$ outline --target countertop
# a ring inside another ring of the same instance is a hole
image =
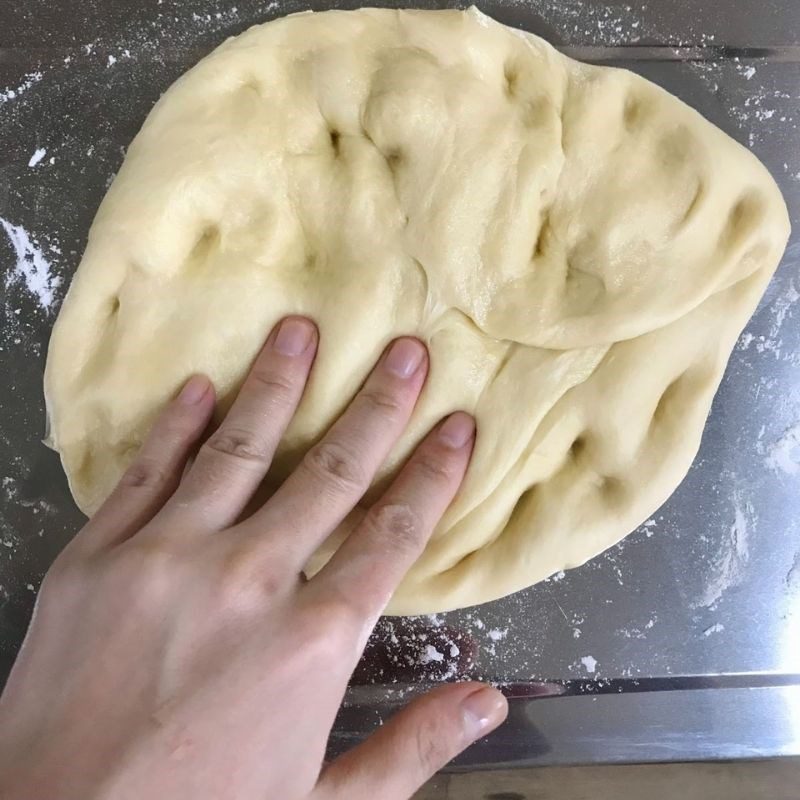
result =
[[[409,696],[442,680],[473,677],[496,681],[514,699],[509,724],[462,755],[456,766],[740,758],[800,754],[800,242],[800,7],[795,0],[654,0],[638,3],[532,0],[482,3],[480,9],[506,23],[538,33],[575,58],[633,69],[679,96],[756,153],[766,164],[784,191],[795,230],[782,264],[735,350],[712,410],[696,462],[673,497],[628,539],[585,565],[500,601],[450,614],[381,620],[354,677],[331,742],[335,752],[360,739]],[[187,0],[131,0],[119,3],[15,0],[0,7],[0,254],[2,310],[0,335],[0,678],[5,676],[23,637],[39,583],[50,562],[81,523],[56,456],[45,448],[41,377],[50,327],[84,245],[93,214],[149,108],[174,79],[222,40],[256,23],[304,8],[357,7],[353,4]]]

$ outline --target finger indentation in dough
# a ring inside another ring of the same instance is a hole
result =
[[[209,223],[201,232],[188,257],[184,266],[184,270],[190,272],[202,270],[208,262],[210,257],[219,245],[220,237],[220,233],[219,228],[215,225]]]
[[[549,240],[551,235],[551,227],[550,216],[551,210],[548,208],[542,210],[540,224],[534,247],[533,255],[533,259],[539,258],[543,257],[549,244]]]
[[[719,239],[719,246],[722,251],[734,249],[760,224],[763,214],[763,206],[760,198],[757,194],[748,192],[740,197],[731,209]]]
[[[611,505],[618,504],[624,499],[625,489],[625,483],[619,478],[612,476],[601,476],[598,486],[599,491],[602,495],[605,502]]]
[[[388,167],[394,177],[402,161],[402,153],[398,150],[392,150],[384,154],[385,159]]]
[[[339,156],[341,152],[341,133],[335,129],[331,129],[329,132],[330,141],[335,157]]]
[[[629,94],[625,100],[623,110],[623,123],[625,128],[628,132],[632,132],[642,125],[644,118],[644,109],[642,101],[634,94]]]
[[[507,61],[504,66],[505,93],[510,98],[514,98],[516,94],[517,90],[519,75],[519,71],[517,65],[512,61]]]
[[[696,379],[696,368],[690,368],[681,373],[668,384],[659,398],[652,416],[652,425],[662,425],[668,422],[680,409],[680,398],[685,392],[688,387],[688,383]]]
[[[521,107],[522,121],[526,128],[537,128],[545,125],[551,116],[552,104],[546,97],[540,97],[524,103]]]
[[[569,450],[570,457],[574,460],[582,458],[586,451],[587,445],[587,437],[584,435],[579,435],[573,442]]]
[[[698,178],[694,192],[685,210],[677,222],[675,229],[676,232],[690,223],[697,214],[701,207],[706,193],[704,182],[702,178]]]

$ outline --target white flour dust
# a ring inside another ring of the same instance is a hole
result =
[[[50,311],[56,299],[55,291],[61,283],[61,278],[53,274],[51,266],[42,249],[29,233],[22,227],[0,218],[0,223],[13,249],[17,261],[6,276],[6,288],[18,284],[24,284],[29,293],[35,297],[40,307],[46,311]]]
[[[768,448],[765,463],[771,469],[777,472],[781,472],[787,475],[796,475],[800,473],[800,421],[790,427]]]
[[[18,98],[22,95],[42,79],[43,74],[40,70],[26,74],[22,82],[17,86],[0,91],[0,105]]]
[[[424,650],[419,659],[419,663],[423,665],[433,662],[443,662],[445,657],[443,653],[436,649],[433,645],[426,644]]]
[[[742,582],[749,559],[749,537],[757,521],[754,508],[751,502],[743,498],[740,492],[735,491],[733,495],[733,520],[716,553],[712,557],[709,567],[709,573],[702,593],[692,604],[692,608],[715,608],[726,591]]]
[[[725,629],[724,625],[720,623],[716,623],[706,628],[703,632],[703,636],[707,638],[711,636],[716,633],[722,633]]]
[[[28,163],[28,167],[34,167],[42,161],[46,154],[46,148],[38,148],[31,157]]]
[[[598,662],[593,656],[589,655],[580,658],[581,663],[589,674],[595,674]]]
[[[751,347],[759,354],[767,353],[777,360],[800,366],[800,354],[795,346],[785,346],[783,328],[786,321],[792,321],[797,309],[800,295],[794,279],[790,279],[782,287],[779,282],[781,278],[780,273],[774,280],[773,285],[781,286],[779,293],[765,308],[770,317],[767,333],[757,334],[745,330],[740,337],[736,347],[740,351],[748,351]],[[785,256],[786,263],[792,263],[800,254],[800,247],[795,243],[788,246]]]

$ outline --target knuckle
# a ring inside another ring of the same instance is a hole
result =
[[[426,483],[432,483],[438,486],[443,487],[451,483],[453,476],[453,471],[452,464],[445,458],[440,458],[429,456],[422,456],[415,460],[412,468],[423,478]]]
[[[366,487],[368,481],[365,471],[357,457],[346,447],[337,442],[331,441],[322,441],[309,451],[304,460],[306,467],[315,475],[327,483],[331,483],[343,489]]]
[[[162,465],[154,459],[145,457],[139,456],[128,467],[120,480],[120,485],[128,488],[145,489],[158,489],[167,482],[168,477]]]
[[[285,572],[269,565],[264,557],[263,549],[258,542],[249,542],[232,547],[222,561],[217,582],[217,590],[221,604],[228,608],[244,611],[255,609],[261,611],[265,602],[280,593],[287,585],[287,578]]]
[[[374,507],[367,516],[367,526],[386,541],[387,546],[397,550],[414,552],[420,549],[423,539],[423,526],[419,514],[407,504],[403,503],[381,505]]]
[[[127,603],[145,611],[162,609],[180,582],[179,561],[166,545],[155,538],[137,542],[135,538],[98,561],[96,573],[98,594],[119,599],[125,598]]]
[[[447,726],[442,718],[438,715],[431,714],[422,718],[415,728],[414,739],[416,754],[419,763],[424,770],[431,773],[436,772],[452,758],[453,754],[451,750],[451,736]]]
[[[232,457],[242,461],[262,463],[267,460],[267,449],[264,443],[251,431],[224,426],[211,436],[204,446],[210,452]]]
[[[358,631],[364,627],[364,613],[342,593],[334,591],[324,598],[318,600],[307,608],[306,623],[303,627],[303,640],[307,642],[316,642],[317,646],[323,649],[330,648],[335,656],[341,655],[343,645],[349,640],[356,638]]]
[[[368,413],[376,413],[394,415],[400,410],[401,404],[398,398],[390,393],[376,388],[362,390],[359,396],[359,401],[365,408]]]
[[[250,375],[250,380],[253,386],[257,387],[259,391],[280,400],[287,398],[292,395],[295,389],[295,385],[289,376],[280,373],[273,370],[255,368]]]

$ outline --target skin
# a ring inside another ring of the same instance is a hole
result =
[[[104,505],[71,542],[45,577],[30,629],[0,701],[0,796],[9,800],[36,798],[126,800],[162,797],[174,800],[297,798],[364,800],[409,798],[437,769],[505,719],[508,704],[496,689],[477,683],[447,684],[414,701],[363,743],[329,765],[323,764],[326,742],[347,683],[373,627],[399,581],[420,553],[463,478],[474,444],[475,424],[465,412],[455,412],[433,430],[327,566],[310,581],[300,572],[309,555],[358,502],[407,423],[427,375],[428,356],[422,343],[409,337],[393,341],[348,409],[266,504],[243,519],[244,510],[266,473],[278,444],[300,400],[317,350],[318,332],[309,320],[288,316],[272,332],[225,420],[200,448],[189,469],[184,470],[211,419],[215,403],[214,388],[205,376],[194,376],[160,416],[138,456]]]

